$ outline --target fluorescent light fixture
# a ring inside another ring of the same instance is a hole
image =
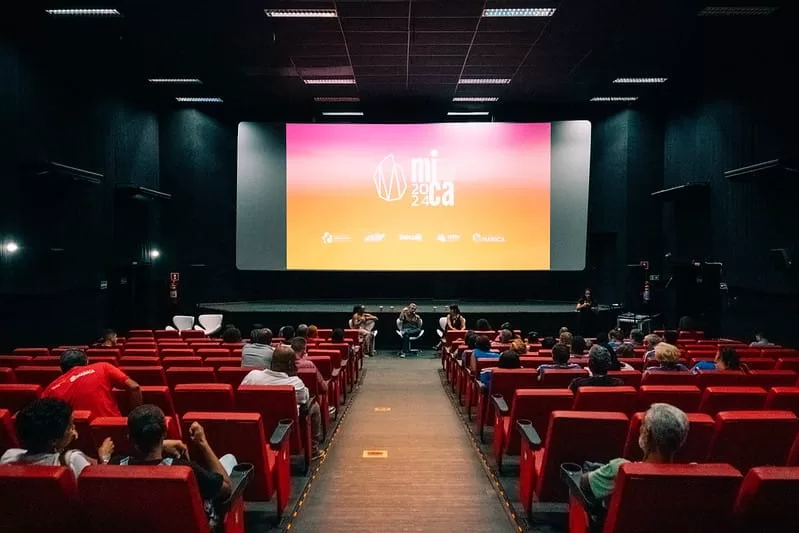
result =
[[[595,102],[632,102],[637,100],[639,98],[636,96],[603,96],[599,97],[594,97],[589,100]]]
[[[157,249],[152,249],[149,253],[150,258],[155,259],[159,258],[161,254],[159,250]]]
[[[614,80],[613,83],[620,84],[654,84],[665,83],[668,78],[664,77],[621,77]]]
[[[12,254],[16,253],[19,249],[19,245],[16,242],[12,241],[8,241],[3,247],[4,251],[8,253],[8,254]]]
[[[701,10],[696,14],[699,16],[764,16],[769,15],[779,8],[775,6],[708,6]]]
[[[202,80],[195,78],[150,78],[147,82],[154,84],[202,84]]]
[[[355,85],[355,78],[312,78],[310,79],[303,79],[303,82],[308,85]]]
[[[222,98],[216,97],[176,97],[176,101],[183,103],[221,103],[223,102]]]
[[[325,116],[364,116],[364,112],[347,111],[343,111],[341,112],[323,112],[322,115]]]
[[[63,17],[122,17],[122,15],[117,9],[93,8],[72,8],[70,9],[45,9],[46,13],[52,16]]]
[[[462,111],[450,111],[447,116],[488,116],[490,112],[486,111],[472,111],[468,112]]]
[[[482,15],[484,17],[552,17],[556,11],[556,8],[546,7],[548,8],[492,8],[484,9]]]
[[[266,16],[270,18],[335,18],[338,16],[336,9],[264,9]]]
[[[458,81],[458,84],[465,85],[506,85],[510,83],[511,79],[509,78],[463,78]]]
[[[318,103],[355,103],[360,102],[360,97],[315,97],[314,101]]]
[[[456,97],[451,101],[458,103],[474,103],[493,102],[497,102],[499,97]]]

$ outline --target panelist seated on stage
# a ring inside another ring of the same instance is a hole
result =
[[[422,331],[422,321],[417,312],[417,305],[411,302],[407,307],[403,308],[399,315],[399,324],[402,337],[402,350],[400,355],[403,357],[411,352],[410,343],[412,338],[417,337]]]
[[[570,355],[570,351],[568,346],[559,343],[552,347],[552,364],[541,364],[538,368],[539,380],[547,370],[578,369],[582,368],[578,363],[569,363]]]
[[[447,318],[446,325],[446,330],[466,330],[466,319],[461,313],[458,305],[453,304],[449,306],[449,311],[445,318]]]

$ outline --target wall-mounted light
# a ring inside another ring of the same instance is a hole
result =
[[[17,252],[19,250],[19,246],[16,242],[12,241],[8,241],[8,242],[4,244],[3,248],[5,252],[9,254],[13,254]]]
[[[161,252],[157,249],[152,249],[149,253],[150,258],[154,260],[159,258],[161,254]]]

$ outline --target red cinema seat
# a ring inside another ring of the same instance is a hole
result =
[[[11,384],[16,383],[16,378],[13,369],[6,367],[0,367],[0,384]]]
[[[741,531],[774,532],[792,531],[797,529],[796,513],[793,507],[796,503],[796,497],[799,492],[799,467],[775,467],[756,467],[751,469],[743,480],[734,509],[734,518]]]
[[[94,531],[106,531],[118,533],[134,533],[144,531],[178,531],[182,533],[210,533],[210,528],[196,480],[191,468],[186,466],[127,466],[123,468],[108,466],[87,467],[80,477],[79,492]],[[225,519],[225,524],[218,530],[226,533],[242,533],[244,529],[244,519],[243,498],[239,495]],[[229,521],[237,523],[235,527],[228,526]]]
[[[161,358],[184,357],[196,357],[198,356],[193,349],[186,347],[166,347],[162,345],[159,348],[160,356]]]
[[[689,430],[687,439],[676,455],[675,463],[703,462],[707,454],[708,447],[714,431],[714,420],[710,415],[699,413],[686,413],[689,421]],[[639,412],[632,415],[623,457],[631,461],[642,461],[643,453],[639,445],[639,434],[645,412]]]
[[[30,366],[30,362],[33,360],[33,356],[27,355],[0,355],[0,366],[4,367],[8,367],[13,369],[19,366]]]
[[[736,347],[735,350],[739,358],[743,359],[756,358],[760,358],[762,353],[761,348],[753,348],[749,347],[745,348]]]
[[[120,366],[120,368],[128,377],[142,386],[162,386],[167,384],[166,378],[164,370],[160,365],[148,366]]]
[[[618,358],[618,362],[625,363],[630,366],[635,370],[639,372],[644,372],[644,362],[642,357],[636,357],[632,358]]]
[[[334,370],[338,369],[339,374],[337,378],[331,378],[337,381],[337,386],[338,390],[346,401],[347,385],[349,378],[347,374],[347,360],[349,353],[349,344],[345,343],[320,343],[318,348],[308,350],[308,356],[326,356],[331,358],[331,368]]]
[[[291,420],[296,431],[292,431],[290,453],[304,456],[306,472],[310,465],[311,449],[311,430],[309,417],[298,413],[295,389],[291,386],[263,386],[241,385],[236,389],[236,402],[238,411],[259,413],[262,418],[265,435],[271,435],[281,422],[285,420]]]
[[[493,450],[500,472],[502,468],[502,460],[504,455],[519,455],[521,447],[521,437],[516,427],[517,422],[521,420],[531,423],[542,440],[546,440],[550,418],[553,411],[570,410],[574,400],[574,394],[568,389],[519,389],[514,392],[510,405],[499,393],[493,396],[495,418],[494,423]]]
[[[568,490],[566,485],[560,478],[560,464],[569,462],[580,464],[587,460],[604,463],[623,454],[629,422],[627,416],[621,413],[581,412],[583,411],[554,411],[551,416],[548,433],[543,447],[534,452],[536,446],[527,433],[522,435],[522,442],[519,489],[522,505],[529,516],[532,512],[534,493],[538,502],[565,502],[568,498]]]
[[[154,330],[153,334],[156,340],[168,339],[172,339],[179,340],[181,337],[178,330],[164,330]]]
[[[35,347],[33,348],[17,348],[13,350],[13,355],[24,355],[36,357],[41,356],[50,356],[50,352],[48,348],[42,347]]]
[[[127,417],[123,416],[121,417],[97,417],[92,419],[89,424],[92,440],[94,444],[94,449],[98,449],[105,439],[109,437],[114,441],[114,453],[126,456],[134,453],[133,447],[128,438],[127,421]],[[176,427],[172,417],[166,416],[167,433],[169,434],[169,438],[176,438],[178,428]]]
[[[157,406],[164,412],[165,416],[177,419],[176,412],[169,389],[165,384],[159,386],[141,386],[142,400],[142,404],[152,404]],[[127,416],[131,409],[129,392],[115,389],[114,392],[120,412],[123,416]],[[170,430],[171,432],[169,438],[181,439],[180,424],[173,424]]]
[[[60,367],[54,367],[20,366],[15,369],[15,375],[18,383],[23,384],[34,384],[39,385],[44,389],[56,379],[62,375]]]
[[[204,366],[202,357],[166,357],[162,359],[161,363],[164,369],[168,369],[172,367],[200,367]]]
[[[536,369],[542,364],[552,364],[552,358],[550,357],[526,356],[524,357],[520,357],[521,367],[526,368]]]
[[[703,393],[699,408],[699,412],[705,413],[713,416],[722,411],[735,411],[758,410],[763,408],[767,394],[765,390],[759,387],[714,387],[707,387]]]
[[[215,371],[221,367],[225,367],[236,366],[241,364],[241,358],[231,357],[210,357],[203,360],[204,366],[210,367],[215,369]]]
[[[242,382],[245,376],[254,369],[250,368],[246,368],[239,366],[224,366],[216,368],[216,373],[218,378],[218,382],[223,383],[228,383],[236,390]]]
[[[791,370],[799,372],[799,357],[783,357],[776,360],[775,370]],[[0,364],[4,364],[1,360]]]
[[[177,384],[200,383],[214,383],[217,381],[214,369],[209,367],[172,367],[165,370],[167,382],[172,390]]]
[[[497,394],[506,399],[512,399],[516,390],[538,388],[538,372],[533,369],[497,369],[492,370],[492,377],[489,387],[482,387],[477,410],[477,426],[481,441],[483,437],[484,426],[494,420],[492,397]]]
[[[329,402],[328,395],[319,391],[319,384],[317,378],[317,372],[313,369],[298,369],[297,375],[307,387],[312,398],[316,398],[320,407],[323,429],[325,435],[329,432],[330,421]]]
[[[757,386],[768,390],[773,387],[792,386],[796,384],[797,380],[797,372],[790,370],[751,370],[749,373],[749,384],[752,386]]]
[[[708,387],[728,387],[745,386],[749,384],[748,377],[744,372],[736,370],[707,370],[709,371],[698,370],[698,386],[703,390]]]
[[[641,386],[642,375],[640,371],[609,371],[606,375],[622,380],[625,386],[631,386],[637,389]]]
[[[543,371],[540,380],[540,387],[545,388],[568,388],[573,379],[580,377],[585,377],[589,375],[587,369],[547,369]]]
[[[146,367],[157,366],[161,366],[161,362],[160,358],[156,357],[134,356],[124,356],[119,359],[119,363],[121,367],[146,366]]]
[[[327,404],[338,408],[340,404],[339,386],[340,368],[333,372],[332,362],[330,356],[320,356],[307,356],[313,362],[323,377],[328,383]]]
[[[720,412],[716,417],[713,436],[708,451],[707,462],[720,462],[729,463],[744,472],[755,466],[785,465],[799,427],[799,420],[791,411],[763,411],[734,411]]]
[[[206,336],[204,331],[198,330],[181,330],[180,333],[180,337],[185,340],[194,339],[202,339],[204,340]]]
[[[231,351],[235,349],[242,349],[245,343],[243,342],[233,342],[229,343],[227,342],[223,342],[219,344],[219,348],[224,348],[229,350]]]
[[[795,358],[799,357],[799,351],[794,349],[789,349],[775,346],[771,347],[766,346],[761,348],[761,357],[769,358],[777,360],[781,358]]]
[[[769,358],[741,358],[740,363],[750,370],[773,370],[777,361]]]
[[[175,407],[178,413],[183,414],[190,411],[201,412],[231,412],[235,411],[234,391],[232,385],[219,383],[204,383],[200,384],[180,384],[175,386],[172,396]]]
[[[727,464],[655,464],[642,462],[622,464],[618,474],[614,491],[609,502],[603,533],[702,533],[730,531],[732,511],[742,477],[736,469]],[[584,510],[572,498],[569,521],[571,533],[588,533]],[[651,499],[654,494],[668,494],[671,501],[675,503],[674,512],[651,513]]]
[[[12,413],[7,409],[0,409],[0,455],[2,455],[7,449],[20,447],[17,439],[15,429],[12,420]]]
[[[55,531],[83,531],[83,524],[74,473],[70,468],[58,466],[18,465],[3,465],[0,469],[0,514],[2,521],[0,528],[3,532],[48,533]]]
[[[211,347],[202,347],[198,348],[195,348],[195,354],[200,357],[204,359],[211,357],[231,357],[231,351],[225,348]]]
[[[131,339],[126,343],[122,345],[123,355],[126,350],[148,349],[147,350],[153,349],[157,349],[158,346],[156,342],[153,340]]]
[[[692,412],[697,412],[701,398],[701,392],[698,387],[693,386],[642,385],[639,390],[638,405],[638,411],[646,411],[654,403],[667,403],[675,406],[687,413]]]
[[[139,357],[152,358],[159,359],[159,355],[158,351],[155,347],[149,348],[129,348],[126,346],[123,350],[123,355],[122,359],[130,357]]]
[[[30,403],[40,398],[43,388],[42,386],[34,384],[8,384],[4,385],[0,385],[0,408],[9,410],[12,415]]]
[[[799,433],[797,436],[791,449],[789,455],[786,465],[789,466],[799,466]]]
[[[799,387],[792,386],[790,387],[774,387],[769,390],[764,408],[768,410],[782,410],[791,411],[799,417]]]
[[[78,438],[70,444],[69,448],[81,450],[85,454],[90,457],[97,458],[97,449],[94,444],[90,428],[90,421],[94,418],[90,410],[75,410],[73,413],[73,420],[76,432],[78,433]]]
[[[698,377],[690,372],[684,371],[658,371],[654,372],[644,372],[641,381],[641,386],[657,385],[680,386],[689,386],[693,385],[698,386]]]
[[[26,366],[60,367],[60,357],[54,356],[38,356],[33,358]]]
[[[88,357],[92,358],[95,356],[102,356],[107,357],[109,356],[117,358],[121,357],[121,350],[118,348],[89,348],[86,352]]]
[[[289,421],[283,421],[265,438],[261,415],[256,413],[187,412],[182,419],[185,433],[193,422],[201,424],[206,431],[209,440],[220,453],[231,453],[241,462],[251,463],[254,467],[253,478],[244,493],[245,501],[270,501],[275,498],[278,516],[282,515],[287,505],[291,490],[290,467],[290,438],[293,427]]]
[[[135,338],[146,338],[153,339],[153,330],[139,329],[134,330],[130,330],[127,337],[129,341]]]
[[[602,387],[586,386],[579,388],[575,396],[574,403],[572,409],[578,411],[590,411],[621,412],[629,416],[635,411],[638,397],[638,391],[633,387],[626,386],[608,387]]]
[[[359,330],[358,329],[354,329],[346,328],[348,329],[344,329],[344,336],[345,340],[347,340],[351,343],[357,343],[358,339],[358,334]]]
[[[109,364],[113,366],[119,366],[119,362],[116,357],[108,356],[89,356],[89,364],[100,363],[105,363]]]

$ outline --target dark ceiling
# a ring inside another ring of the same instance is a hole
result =
[[[799,2],[784,0],[749,0],[745,5],[779,6],[776,12],[763,17],[698,17],[708,0],[562,0],[547,1],[453,0],[290,1],[216,0],[109,0],[102,2],[30,1],[20,7],[6,8],[0,27],[26,50],[48,62],[64,83],[109,87],[138,98],[166,104],[178,96],[220,96],[226,106],[242,110],[301,110],[315,114],[322,109],[398,109],[409,104],[436,108],[493,110],[512,107],[585,104],[593,96],[636,95],[644,105],[678,94],[700,94],[778,84],[793,74],[799,42]],[[89,6],[118,8],[124,18],[83,20],[57,19],[45,15],[44,8]],[[323,19],[269,19],[262,10],[269,8],[336,8],[339,17]],[[551,18],[483,18],[484,7],[557,7]],[[198,77],[205,83],[191,87],[153,87],[145,81],[151,77]],[[664,76],[669,82],[659,86],[619,86],[611,83],[619,76]],[[459,78],[511,78],[510,85],[458,85]],[[355,77],[356,85],[306,85],[302,79]],[[452,97],[496,96],[499,102],[482,104],[452,103]],[[358,97],[361,102],[344,104],[314,103],[314,97]],[[736,5],[734,0],[719,5]]]

